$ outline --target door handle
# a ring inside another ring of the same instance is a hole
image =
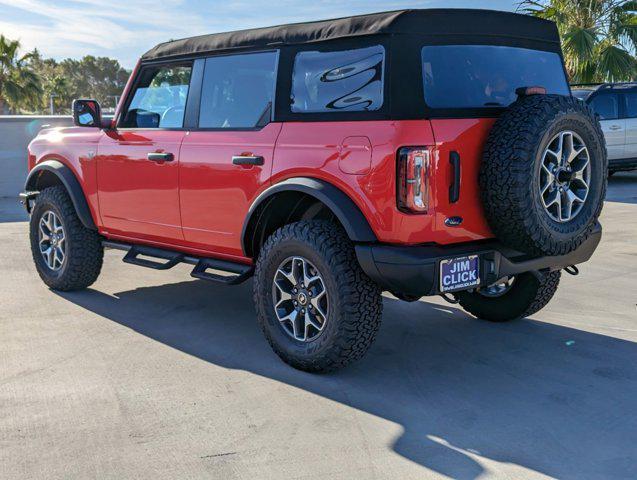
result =
[[[246,156],[240,155],[242,156],[232,156],[232,163],[235,165],[255,165],[259,166],[264,165],[264,157],[260,156]]]
[[[147,154],[147,159],[151,161],[158,162],[169,162],[174,160],[174,155],[171,153],[165,152],[167,153],[161,152],[151,152]]]
[[[455,151],[451,151],[449,159],[452,168],[452,172],[453,178],[452,183],[449,189],[449,203],[455,203],[459,200],[460,192],[461,172],[460,155]]]
[[[611,130],[620,130],[622,127],[619,125],[612,125],[608,128]]]

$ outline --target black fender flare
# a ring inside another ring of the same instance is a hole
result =
[[[274,195],[281,192],[290,191],[302,192],[315,198],[327,206],[334,214],[342,224],[349,238],[354,242],[365,243],[377,242],[377,238],[364,215],[359,208],[347,194],[329,182],[313,178],[303,177],[296,177],[282,181],[271,186],[261,193],[254,201],[249,209],[244,222],[241,237],[242,248],[245,255],[249,250],[248,246],[252,239],[245,238],[255,213],[260,205]]]
[[[58,178],[67,191],[71,199],[77,214],[83,225],[87,228],[93,230],[97,230],[96,226],[82,188],[80,183],[71,169],[60,161],[51,159],[44,161],[36,165],[28,174],[25,184],[25,192],[37,191],[38,180],[42,172],[46,171],[51,173]]]

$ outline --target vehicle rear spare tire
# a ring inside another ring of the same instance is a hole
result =
[[[486,218],[495,235],[509,247],[534,255],[563,255],[577,249],[590,235],[601,212],[607,181],[607,156],[603,134],[599,123],[591,109],[581,101],[569,97],[553,95],[535,95],[520,98],[509,107],[496,122],[486,143],[479,179]]]

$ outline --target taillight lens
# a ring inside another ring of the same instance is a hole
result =
[[[27,163],[27,170],[30,172],[35,166],[36,160],[36,156],[30,152],[28,152]]]
[[[430,150],[426,147],[404,147],[398,151],[397,201],[399,210],[409,213],[426,213],[429,206],[429,180],[428,176],[430,161]]]

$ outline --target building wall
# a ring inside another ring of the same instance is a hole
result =
[[[0,165],[1,169],[0,180],[0,197],[16,197],[23,189],[27,173],[27,146],[37,133],[44,125],[57,126],[67,126],[72,125],[72,117],[68,116],[0,116]]]

